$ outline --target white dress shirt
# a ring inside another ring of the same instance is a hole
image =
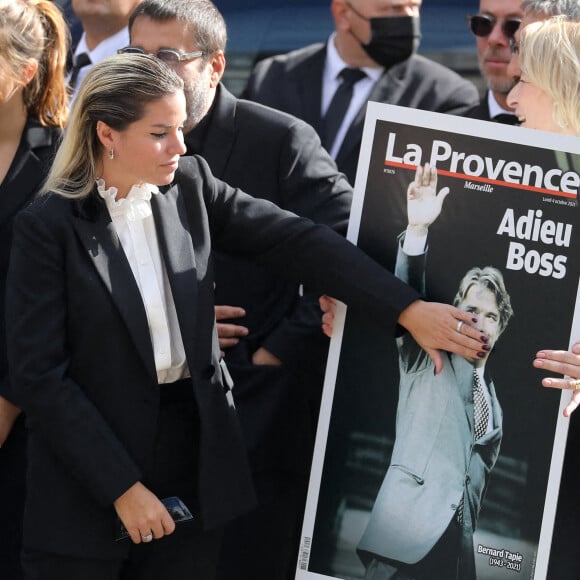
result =
[[[160,252],[150,200],[152,194],[159,194],[157,186],[148,184],[134,185],[125,199],[116,200],[117,188],[111,187],[106,190],[104,180],[97,180],[97,188],[100,196],[104,199],[115,229],[129,263],[140,292],[145,309],[154,353],[155,365],[159,384],[174,382],[189,375],[185,357],[185,353],[173,298],[164,263]]]
[[[502,108],[497,102],[491,90],[488,90],[487,99],[490,116],[490,119],[492,119],[498,115],[503,114],[507,114],[514,115],[513,111]]]
[[[86,37],[84,31],[81,37],[73,55],[73,63],[79,54],[83,53],[87,53],[92,63],[80,69],[73,94],[71,100],[73,99],[82,81],[92,66],[108,57],[116,54],[119,49],[126,47],[130,44],[130,40],[128,27],[125,27],[118,32],[102,41],[91,51],[87,48]],[[70,73],[67,79],[67,83],[70,79]]]
[[[329,153],[335,160],[347,132],[359,111],[367,102],[373,88],[384,72],[384,67],[362,67],[361,70],[365,72],[367,76],[356,83],[353,88],[353,95],[349,107]],[[341,81],[339,74],[345,68],[352,68],[339,55],[334,43],[335,35],[333,32],[327,43],[326,57],[323,75],[321,117],[324,116]]]

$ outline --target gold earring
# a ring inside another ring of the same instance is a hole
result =
[[[110,149],[108,155],[109,159],[112,160],[114,159],[114,149]]]

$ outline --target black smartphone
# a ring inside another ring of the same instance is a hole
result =
[[[161,500],[172,518],[176,524],[182,522],[192,520],[193,516],[188,508],[181,499],[175,496],[173,496]],[[130,536],[120,519],[117,517],[116,526],[115,542],[129,537]]]

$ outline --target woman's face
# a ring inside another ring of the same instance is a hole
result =
[[[118,198],[126,196],[133,185],[143,183],[158,185],[165,185],[171,183],[178,165],[179,158],[186,150],[183,139],[182,128],[186,118],[185,98],[182,90],[148,104],[145,109],[145,114],[142,119],[133,123],[123,131],[108,130],[102,162],[104,179],[107,187],[114,186],[118,189]],[[113,152],[113,159],[108,158],[111,148]]]
[[[509,93],[507,99],[507,105],[514,109],[514,112],[523,127],[561,133],[563,129],[555,123],[553,116],[554,110],[554,101],[550,96],[536,85],[530,82],[523,73],[519,81]]]

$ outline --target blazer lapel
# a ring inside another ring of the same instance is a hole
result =
[[[153,349],[145,310],[140,292],[130,266],[105,206],[95,192],[82,202],[84,208],[73,222],[80,239],[100,276],[108,290],[124,321],[139,353],[149,373],[157,381]]]
[[[455,376],[456,383],[461,395],[466,414],[466,417],[472,432],[474,428],[473,403],[473,365],[461,356],[452,353],[450,360]]]
[[[156,225],[158,239],[163,256],[172,292],[183,341],[187,354],[191,355],[188,349],[193,343],[196,325],[197,277],[195,258],[192,240],[188,227],[188,220],[185,206],[178,185],[174,185],[167,190],[152,197],[151,203]]]
[[[223,175],[230,157],[232,148],[235,141],[235,127],[236,99],[224,86],[220,84],[216,95],[215,104],[205,138],[202,145],[200,153],[206,160],[211,168],[214,175]]]
[[[296,116],[300,118],[312,126],[320,136],[322,127],[321,110],[323,73],[326,57],[326,45],[323,45],[312,57],[305,60],[303,64],[294,71],[294,82],[297,87],[297,95],[300,103],[299,112]]]
[[[0,187],[0,193],[3,193],[0,208],[0,225],[13,217],[17,211],[33,198],[39,189],[46,172],[42,161],[34,151],[38,148],[49,147],[54,139],[49,129],[38,126],[28,126],[23,135],[14,159],[13,164]],[[10,191],[10,195],[2,191]]]

